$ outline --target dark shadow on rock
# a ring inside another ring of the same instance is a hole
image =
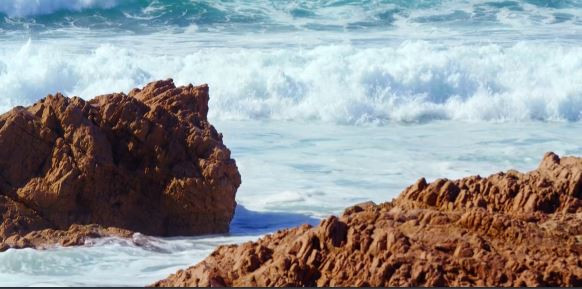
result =
[[[304,214],[281,212],[260,212],[248,210],[242,205],[238,204],[236,208],[234,217],[230,225],[230,235],[237,235],[264,234],[274,232],[281,229],[285,229],[295,227],[304,224],[309,224],[314,226],[319,224],[321,220]]]

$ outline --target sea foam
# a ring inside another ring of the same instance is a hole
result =
[[[237,193],[238,207],[231,225],[231,236],[214,236],[163,238],[140,236],[131,241],[110,238],[91,241],[89,246],[37,250],[31,249],[9,250],[0,254],[0,286],[145,286],[202,260],[219,245],[251,241],[268,232],[305,223],[318,224],[317,218],[341,213],[347,207],[360,202],[371,200],[377,203],[390,200],[423,175],[429,181],[444,177],[452,179],[478,174],[485,176],[501,170],[515,169],[526,172],[535,168],[544,152],[550,149],[560,155],[582,155],[582,134],[571,133],[582,129],[582,123],[483,123],[478,125],[453,121],[438,121],[414,126],[397,124],[382,127],[374,126],[343,126],[326,123],[312,124],[299,122],[255,121],[212,121],[217,129],[222,132],[243,177],[243,182]]]
[[[443,119],[473,121],[580,121],[582,109],[582,52],[581,46],[555,43],[518,42],[510,45],[480,43],[472,45],[440,45],[434,42],[420,41],[405,41],[399,44],[382,47],[356,47],[352,45],[322,45],[311,48],[284,47],[265,49],[184,47],[184,51],[162,54],[135,49],[130,46],[102,45],[82,53],[70,53],[60,46],[28,43],[18,48],[0,49],[0,107],[3,112],[16,105],[28,105],[49,93],[58,91],[87,98],[100,94],[118,91],[126,91],[155,79],[174,78],[177,84],[208,83],[211,88],[210,117],[214,119],[233,120],[253,119],[272,120],[314,120],[343,124],[356,124],[396,122],[424,122]]]

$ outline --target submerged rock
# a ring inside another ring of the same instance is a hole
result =
[[[317,228],[306,225],[268,235],[255,242],[249,242],[239,245],[221,246],[202,262],[185,270],[181,270],[152,286],[415,286],[582,286],[582,158],[566,157],[561,159],[553,153],[547,153],[538,169],[525,174],[514,171],[496,174],[486,178],[470,177],[454,181],[440,179],[428,184],[423,178],[408,188],[395,200],[378,205],[367,203],[348,208],[339,218],[334,216],[324,219]]]
[[[10,248],[16,249],[29,248],[44,249],[57,246],[79,246],[86,245],[89,240],[107,237],[116,237],[129,240],[136,234],[132,231],[111,227],[107,228],[97,225],[75,225],[70,226],[68,230],[62,230],[48,229],[33,231],[25,235],[21,235],[15,234],[5,239],[0,245],[0,252]],[[142,246],[139,243],[133,242],[137,246]]]
[[[208,104],[208,85],[175,87],[172,80],[151,82],[142,89],[134,89],[128,95],[117,93],[99,96],[89,101],[77,97],[69,98],[60,94],[50,95],[27,108],[18,107],[0,116],[0,244],[35,231],[48,229],[68,231],[72,225],[98,224],[105,232],[111,227],[159,236],[191,235],[227,232],[235,209],[235,193],[241,181],[235,162],[222,141],[222,137],[207,120]]]

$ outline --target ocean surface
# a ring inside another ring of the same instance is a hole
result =
[[[530,0],[508,1],[480,0],[376,0],[264,1],[117,0],[1,0],[0,5],[0,114],[17,105],[28,105],[50,93],[60,92],[88,99],[99,94],[129,90],[153,80],[173,78],[177,85],[209,83],[211,96],[209,119],[222,134],[237,163],[243,182],[237,194],[238,207],[229,234],[217,236],[158,238],[136,235],[133,240],[105,239],[92,241],[83,247],[50,249],[42,251],[28,249],[0,252],[0,286],[115,285],[144,286],[203,259],[218,245],[254,240],[267,233],[305,223],[316,224],[325,216],[341,213],[345,207],[363,201],[387,202],[423,175],[430,181],[440,177],[455,178],[478,174],[482,176],[512,168],[524,171],[535,169],[546,150],[568,155],[582,155],[582,61],[582,0]]]

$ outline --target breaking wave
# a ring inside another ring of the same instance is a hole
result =
[[[0,53],[0,108],[4,111],[15,105],[30,104],[50,92],[60,91],[85,98],[114,91],[126,91],[156,79],[173,78],[177,84],[196,83],[209,83],[211,90],[210,118],[221,119],[313,120],[345,124],[385,123],[390,121],[405,122],[423,122],[442,119],[477,121],[511,121],[536,120],[579,121],[582,117],[582,53],[582,47],[548,43],[520,42],[507,46],[495,44],[446,46],[424,41],[409,41],[389,47],[355,47],[351,45],[326,45],[308,49],[285,48],[267,49],[223,48],[196,48],[183,55],[156,55],[126,47],[103,45],[86,53],[68,54],[57,46],[28,43],[18,49],[6,49]]]
[[[118,0],[37,0],[33,1],[29,0],[5,0],[0,2],[0,12],[10,17],[21,17],[35,15],[45,15],[54,13],[62,10],[69,11],[80,11],[84,9],[93,8],[109,9],[117,5]]]
[[[451,33],[468,36],[485,32],[489,35],[509,33],[513,38],[533,35],[553,38],[557,35],[578,38],[582,24],[582,2],[571,0],[550,1],[530,0],[503,1],[497,0],[460,1],[456,0],[403,1],[399,0],[367,0],[345,1],[332,0],[268,1],[253,1],[239,0],[225,1],[203,0],[198,1],[182,0],[1,0],[0,5],[0,18],[0,31],[34,33],[51,33],[55,29],[88,28],[94,30],[128,31],[132,33],[148,33],[161,31],[183,33],[199,32],[218,33],[244,33],[319,32],[325,31],[334,33],[357,32],[362,33],[394,31],[406,36],[417,35],[421,30],[424,38],[436,32],[438,36]]]

